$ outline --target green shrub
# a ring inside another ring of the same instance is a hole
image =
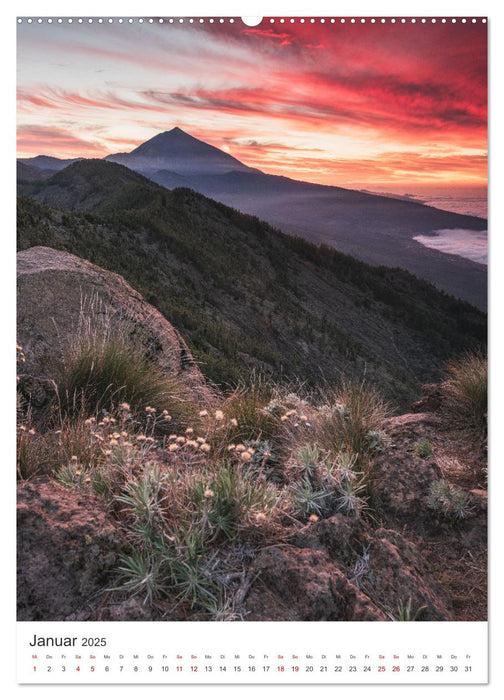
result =
[[[407,622],[418,621],[426,607],[425,605],[419,607],[415,610],[413,610],[411,596],[406,603],[400,601],[397,606],[395,613],[389,614],[390,619],[394,621],[403,621]]]
[[[467,354],[460,359],[447,364],[447,379],[443,386],[446,399],[445,405],[450,418],[459,426],[482,435],[486,434],[487,418],[487,378],[488,372],[487,359],[480,351]]]
[[[334,498],[334,494],[333,490],[314,485],[308,476],[304,475],[303,479],[293,485],[291,496],[294,514],[298,518],[305,519],[310,516],[325,517],[330,514],[332,507]]]
[[[256,518],[259,514],[266,522],[274,516],[279,498],[278,492],[274,485],[254,478],[253,472],[247,467],[237,467],[229,462],[224,461],[217,466],[208,484],[204,518],[211,540],[218,540],[222,538],[233,539],[237,533],[256,522]]]
[[[34,428],[21,424],[17,430],[16,453],[17,463],[17,474],[19,479],[27,480],[35,476],[51,472],[55,464],[55,456],[52,450],[50,442],[42,435],[36,432]]]
[[[91,309],[81,320],[79,329],[63,350],[63,365],[56,373],[55,379],[60,415],[74,418],[85,413],[89,416],[99,416],[111,412],[123,403],[127,403],[131,408],[132,414],[137,414],[149,407],[155,408],[159,416],[164,409],[173,419],[175,424],[169,429],[185,424],[194,411],[192,403],[187,400],[187,389],[178,378],[164,370],[153,360],[148,357],[147,351],[135,334],[135,328],[129,323],[117,319],[108,311],[98,312],[91,303]]]
[[[227,419],[232,420],[233,424],[228,424],[228,429],[223,437],[225,444],[257,440],[275,442],[281,431],[281,423],[278,416],[268,411],[264,410],[271,398],[273,389],[267,384],[259,381],[248,387],[242,387],[233,392],[225,402],[223,411]]]
[[[414,447],[416,455],[423,459],[429,457],[432,453],[432,445],[428,439],[423,439],[417,442],[416,442]]]
[[[167,574],[163,569],[164,562],[162,557],[146,550],[134,550],[130,555],[122,554],[120,557],[121,565],[118,569],[122,582],[120,588],[128,592],[131,596],[140,595],[144,595],[144,603],[152,604],[155,600],[160,598],[167,593],[167,582],[168,578]]]
[[[339,390],[334,390],[327,395],[325,404],[320,412],[320,416],[317,435],[320,446],[337,455],[342,449],[358,455],[362,458],[374,448],[375,443],[370,439],[370,435],[376,436],[384,419],[390,414],[390,409],[377,389],[362,382],[344,380]]]
[[[353,514],[357,515],[367,507],[366,499],[364,493],[366,489],[366,483],[355,475],[354,478],[342,477],[338,487],[338,496],[337,501],[338,509],[349,515]]]
[[[64,418],[51,426],[43,432],[36,430],[29,424],[19,424],[17,431],[17,465],[18,477],[22,479],[28,479],[36,475],[47,474],[51,475],[63,465],[67,465],[76,461],[89,467],[94,468],[98,463],[102,454],[102,448],[98,441],[92,438],[91,428],[81,414],[74,421]]]
[[[462,520],[468,518],[473,509],[471,502],[470,495],[461,489],[450,484],[445,479],[433,481],[429,486],[428,499],[428,505],[430,509],[448,519],[455,520]]]

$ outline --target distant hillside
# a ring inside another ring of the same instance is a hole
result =
[[[414,239],[417,235],[430,235],[441,229],[487,230],[486,219],[449,212],[406,199],[398,199],[341,187],[319,185],[268,174],[247,166],[229,154],[176,128],[158,134],[128,153],[111,154],[105,159],[122,164],[167,188],[187,187],[243,212],[257,216],[285,232],[299,236],[317,244],[325,244],[370,264],[400,267],[434,283],[439,289],[467,301],[483,310],[487,309],[487,266],[462,257],[426,247]],[[21,162],[38,167],[45,172],[62,168],[71,162],[45,156],[38,156]]]
[[[28,165],[36,168],[45,174],[53,174],[65,168],[74,162],[81,160],[80,158],[70,159],[61,159],[56,157],[43,155],[41,155],[31,158],[22,158],[18,159],[18,163],[22,163],[24,165]]]
[[[44,183],[28,186],[32,196],[51,205],[47,206],[21,195],[18,204],[18,243],[21,250],[38,244],[68,251],[122,275],[185,336],[204,374],[218,383],[234,382],[256,369],[278,378],[299,378],[314,386],[339,380],[342,375],[365,377],[381,387],[389,397],[404,407],[416,394],[419,383],[437,379],[442,363],[468,348],[486,343],[486,315],[467,304],[446,295],[403,270],[369,266],[335,250],[286,235],[267,224],[184,188],[168,191],[120,165],[103,161],[76,162]]]
[[[27,183],[32,182],[43,180],[46,176],[41,170],[36,167],[32,165],[28,165],[18,160],[16,166],[17,174],[17,183],[22,185]]]
[[[476,262],[428,248],[414,240],[415,236],[429,234],[442,229],[466,229],[478,231],[487,229],[487,220],[439,210],[413,201],[395,199],[342,187],[324,186],[272,175],[248,167],[228,154],[193,137],[179,128],[156,135],[132,151],[107,157],[145,175],[154,181],[168,188],[187,187],[248,214],[255,215],[286,232],[301,236],[312,242],[326,244],[371,264],[401,267],[432,282],[445,291],[486,309],[487,301],[487,267]]]
[[[145,177],[129,169],[111,162],[103,168],[103,160],[88,159],[74,162],[48,179],[23,184],[19,187],[19,191],[51,206],[72,211],[76,210],[87,211],[98,209],[116,209],[147,206],[164,188],[157,186]]]

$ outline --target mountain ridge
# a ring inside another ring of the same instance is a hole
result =
[[[246,215],[188,189],[167,190],[119,164],[100,160],[75,163],[40,186],[39,195],[50,193],[46,205],[26,196],[19,198],[18,225],[19,249],[40,245],[66,250],[123,276],[183,334],[206,376],[220,384],[245,378],[253,369],[287,379],[302,378],[310,383],[331,382],[346,374],[359,376],[363,373],[385,389],[388,396],[403,403],[414,399],[420,383],[437,380],[443,362],[466,349],[485,344],[486,316],[469,305],[439,292],[433,286],[400,269],[372,267],[335,250],[289,236],[250,215]],[[96,187],[103,197],[94,200],[87,188],[104,180],[109,190]],[[61,202],[73,201],[74,210],[61,208]]]
[[[198,139],[177,127],[153,137],[128,153],[107,156],[104,160],[119,163],[169,189],[188,187],[204,195],[245,213],[257,216],[287,233],[300,236],[311,242],[328,245],[373,265],[397,266],[433,283],[449,294],[466,300],[484,310],[487,305],[487,267],[453,254],[449,255],[427,247],[414,239],[420,235],[435,235],[438,230],[456,228],[481,231],[488,227],[485,219],[445,211],[406,199],[402,200],[340,187],[303,182],[282,176],[271,175],[247,166],[225,152]],[[26,165],[37,165],[28,159],[22,159]],[[51,166],[64,167],[62,161]]]

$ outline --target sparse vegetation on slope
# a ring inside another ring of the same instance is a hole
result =
[[[112,411],[119,405],[128,405],[133,417],[147,405],[152,408],[152,415],[160,430],[163,416],[169,415],[175,426],[184,425],[190,412],[194,410],[192,403],[188,400],[186,387],[180,379],[162,370],[160,366],[148,357],[146,349],[135,339],[135,329],[132,323],[119,319],[106,308],[91,308],[81,315],[79,327],[67,342],[67,346],[63,348],[63,365],[55,371],[54,384],[57,397],[57,410],[60,415],[71,419],[84,413],[91,417]]]
[[[127,402],[102,404],[86,376],[81,389],[93,396],[93,401],[82,400],[76,413],[57,411],[47,413],[47,423],[32,427],[29,410],[22,410],[18,430],[18,473],[20,480],[34,480],[43,473],[74,493],[95,496],[121,532],[121,551],[109,592],[119,600],[139,598],[156,619],[248,619],[242,593],[251,585],[246,572],[261,548],[289,542],[307,527],[339,517],[361,525],[363,532],[373,532],[381,522],[380,483],[372,469],[377,454],[383,459],[393,447],[383,425],[388,410],[378,391],[362,383],[345,383],[326,392],[323,400],[295,393],[257,379],[253,386],[216,397],[212,405],[192,405],[192,415],[184,414],[184,423],[154,407],[156,397],[165,389],[166,377],[157,387],[153,378],[135,411]],[[427,507],[456,526],[471,516],[474,507],[468,494],[444,481],[432,480],[426,498]],[[117,348],[115,340],[106,335],[101,344],[113,353]],[[370,598],[388,615],[388,608],[371,589]],[[352,544],[344,538],[339,545],[345,550]],[[415,606],[422,608],[422,598],[415,597]],[[115,375],[106,373],[112,387]],[[94,413],[85,412],[92,405]]]
[[[487,358],[480,352],[467,353],[460,359],[451,361],[447,366],[447,379],[443,386],[444,393],[446,397],[445,407],[448,413],[455,421],[458,427],[477,434],[481,437],[485,437],[487,425],[487,415],[488,375]]]
[[[24,196],[18,199],[18,243],[21,250],[34,245],[46,245],[74,253],[101,266],[120,273],[171,321],[186,339],[205,376],[221,386],[245,381],[253,368],[283,381],[299,377],[313,386],[361,376],[365,368],[367,378],[397,404],[404,406],[413,399],[421,382],[436,380],[442,363],[462,351],[485,344],[486,316],[466,303],[455,300],[402,270],[372,267],[325,246],[315,246],[302,239],[287,236],[254,217],[247,216],[189,190],[168,191],[118,165],[97,160],[74,164],[38,187],[49,203],[62,207],[71,205],[74,211],[57,211]],[[107,178],[107,187],[95,190],[95,199],[90,199],[89,188]]]
[[[91,211],[62,211],[20,197],[18,231],[21,249],[41,243],[75,253],[125,275],[187,337],[204,372],[222,386],[193,392],[183,369],[193,358],[170,325],[175,363],[158,365],[151,361],[161,336],[151,333],[147,345],[138,327],[130,326],[105,308],[85,319],[61,350],[63,357],[51,376],[44,368],[42,399],[24,367],[37,367],[19,346],[18,467],[21,494],[37,503],[37,516],[49,528],[48,499],[65,501],[65,513],[96,509],[114,551],[100,554],[100,573],[91,596],[83,602],[78,585],[76,619],[142,619],[199,620],[268,619],[455,620],[451,599],[439,582],[455,590],[445,559],[472,543],[480,561],[484,555],[484,501],[479,472],[463,466],[466,482],[457,485],[438,457],[445,442],[454,443],[439,415],[390,416],[390,398],[405,406],[420,380],[435,378],[444,361],[485,343],[485,316],[468,305],[450,298],[401,270],[370,267],[329,249],[318,248],[186,190],[168,192],[141,179],[132,183],[124,168],[116,185],[109,180],[104,198],[74,177],[84,171],[76,164],[55,183],[63,193],[70,187],[74,204],[96,196]],[[486,420],[486,362],[481,355],[450,365],[450,377],[439,390],[440,413],[472,429]],[[96,556],[94,533],[79,522],[74,537],[64,523],[74,562]],[[39,593],[28,587],[19,605],[30,612]],[[82,260],[66,260],[63,277],[81,270]],[[100,171],[108,164],[87,162],[85,173]],[[424,556],[436,567],[437,581],[421,562]],[[29,348],[33,313],[23,329]],[[47,619],[57,619],[61,611],[48,605]],[[33,250],[47,262],[55,251]],[[93,270],[93,283],[108,275],[104,270]],[[26,543],[22,568],[31,566]],[[21,505],[22,516],[27,522],[33,512]],[[465,607],[459,619],[474,619]]]

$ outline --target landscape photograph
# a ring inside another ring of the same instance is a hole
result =
[[[237,18],[18,18],[17,37],[17,371],[17,620],[22,621],[487,621],[487,26],[484,19],[265,18],[254,27]]]

